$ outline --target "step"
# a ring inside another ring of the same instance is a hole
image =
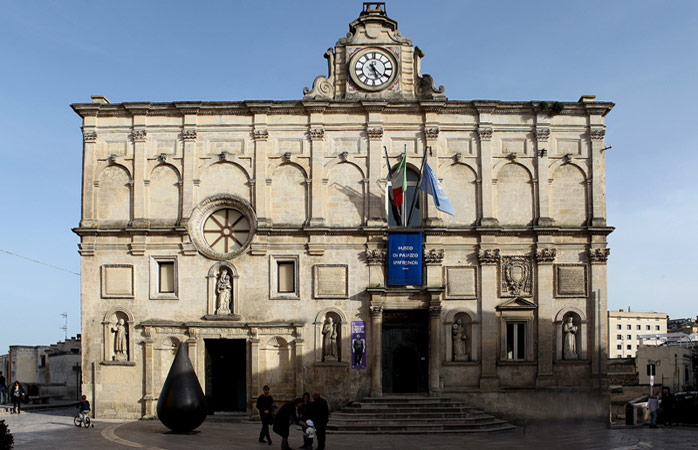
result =
[[[461,429],[457,430],[451,429],[442,430],[430,429],[390,430],[332,430],[328,428],[327,433],[335,435],[336,434],[358,435],[363,434],[442,434],[465,433],[487,433],[504,432],[516,429],[516,427],[507,423],[505,424],[497,425],[484,429]]]
[[[332,420],[346,420],[358,418],[361,419],[374,419],[379,418],[383,420],[396,419],[406,419],[419,418],[427,420],[440,420],[452,418],[491,418],[492,416],[479,412],[477,413],[457,414],[424,412],[420,413],[400,413],[400,412],[380,414],[381,415],[366,413],[354,413],[336,412],[332,414]]]

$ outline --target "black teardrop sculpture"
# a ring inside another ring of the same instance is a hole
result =
[[[207,414],[207,406],[205,396],[183,344],[181,343],[162,389],[157,406],[158,418],[165,426],[173,431],[184,433],[192,431],[203,423]]]

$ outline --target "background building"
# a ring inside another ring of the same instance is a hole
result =
[[[688,335],[681,333],[673,333],[647,339],[643,338],[636,357],[640,385],[649,385],[651,381],[650,377],[654,374],[654,385],[659,385],[671,388],[672,392],[694,390],[696,385],[695,363],[696,343],[691,341]]]
[[[640,336],[652,334],[663,334],[667,332],[667,321],[668,317],[665,313],[645,312],[633,312],[620,310],[618,311],[608,311],[609,358],[635,357],[640,343]]]
[[[84,148],[82,218],[75,232],[80,235],[83,349],[83,390],[91,396],[97,417],[153,417],[160,391],[177,347],[184,344],[213,411],[242,410],[254,415],[253,400],[265,384],[271,385],[277,402],[317,388],[335,405],[366,396],[410,392],[446,394],[508,415],[602,417],[608,414],[607,396],[599,393],[606,384],[606,262],[608,255],[605,205],[604,118],[614,105],[585,95],[576,102],[453,101],[420,69],[423,52],[397,30],[397,23],[385,15],[383,4],[365,4],[360,17],[349,25],[350,32],[325,53],[329,73],[317,77],[301,101],[112,103],[102,96],[72,107],[83,119]],[[442,181],[456,216],[443,215],[422,192],[408,227],[402,227],[388,204],[388,170],[407,158],[407,205],[413,204],[423,156]],[[404,252],[417,267],[417,282],[388,284],[388,273]],[[391,238],[408,234],[417,241],[390,252]]]

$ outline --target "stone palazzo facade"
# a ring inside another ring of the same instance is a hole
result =
[[[254,416],[254,399],[268,383],[277,401],[318,389],[336,405],[367,396],[418,392],[462,398],[490,411],[524,414],[535,400],[591,413],[581,398],[602,402],[602,395],[594,396],[605,383],[607,351],[606,262],[608,255],[605,201],[604,118],[614,105],[584,95],[578,102],[452,101],[419,66],[424,53],[399,31],[382,4],[365,4],[362,14],[349,25],[350,32],[325,53],[328,68],[297,101],[111,103],[100,95],[72,107],[83,120],[84,153],[81,221],[75,231],[80,237],[81,271],[83,391],[91,397],[96,417],[153,418],[161,389],[177,348],[184,344],[213,411],[245,411]],[[390,224],[388,163],[395,168],[406,151],[409,191],[413,191],[426,147],[428,163],[437,174],[457,214],[442,215],[423,193],[410,230],[423,231],[423,285],[387,286],[386,251],[389,232],[405,230]],[[364,368],[352,368],[351,321],[364,321],[366,330]]]

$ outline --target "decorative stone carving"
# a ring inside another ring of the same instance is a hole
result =
[[[264,141],[268,140],[269,134],[267,129],[256,129],[252,131],[252,136],[255,141]]]
[[[415,92],[416,97],[420,99],[444,99],[446,98],[444,94],[445,90],[444,86],[440,86],[437,88],[431,75],[425,74],[423,75],[421,71],[421,60],[424,56],[423,51],[418,47],[414,47],[414,59],[416,79]]]
[[[501,279],[501,297],[507,297],[532,296],[531,258],[524,256],[503,256],[501,259],[501,269],[500,273]]]
[[[322,332],[323,336],[323,361],[338,361],[338,347],[337,349],[338,328],[332,317],[328,316],[323,326]]]
[[[124,318],[119,318],[115,326],[110,329],[115,334],[114,339],[114,354],[112,358],[115,361],[128,361],[128,350],[127,327]]]
[[[372,317],[381,317],[383,312],[383,306],[370,306],[369,309]]]
[[[578,326],[574,324],[574,320],[572,316],[568,316],[567,322],[563,324],[564,341],[563,348],[563,359],[568,360],[574,360],[578,359],[578,355],[576,345],[576,335],[578,330]]]
[[[194,129],[184,129],[181,134],[183,140],[185,141],[189,141],[196,140],[197,136],[197,131]]]
[[[97,133],[93,131],[85,131],[84,130],[83,135],[84,142],[89,142],[91,143],[96,141],[97,137]]]
[[[466,341],[467,337],[466,334],[465,327],[460,318],[458,318],[452,325],[452,335],[453,361],[467,361],[468,357],[466,351]]]
[[[385,261],[386,251],[382,249],[366,249],[366,259],[369,265],[382,265]]]
[[[603,128],[593,128],[589,130],[589,135],[592,140],[603,140],[605,136],[605,129]]]
[[[443,260],[445,252],[444,249],[431,249],[424,253],[424,262],[427,264],[440,264]]]
[[[129,138],[134,142],[144,142],[146,141],[146,137],[147,135],[146,130],[142,129],[135,129],[130,133]]]
[[[309,131],[309,136],[312,142],[313,141],[320,141],[324,139],[324,136],[325,132],[323,128],[317,127],[315,128],[311,128]]]
[[[341,160],[343,161],[347,161],[349,155],[348,151],[343,151],[338,155]]]
[[[327,77],[321,75],[316,77],[313,83],[312,89],[305,87],[303,90],[304,96],[304,100],[315,99],[334,99],[334,65],[335,55],[332,48],[328,48],[328,50],[324,53],[323,57],[327,59],[328,67],[328,73]]]
[[[494,130],[490,127],[478,127],[478,130],[477,130],[479,137],[481,141],[490,141],[492,137],[493,131]]]
[[[161,153],[157,155],[157,161],[161,164],[166,163],[168,159],[168,155],[165,153]]]
[[[488,264],[497,264],[500,259],[500,249],[481,249],[478,254],[478,260],[481,265]]]
[[[216,285],[216,308],[215,315],[227,315],[231,313],[230,304],[232,293],[232,286],[229,271],[221,266]]]
[[[564,162],[565,163],[571,163],[573,160],[573,155],[568,153],[563,156],[562,159]]]
[[[430,305],[429,308],[429,315],[432,317],[440,316],[442,310],[442,306],[439,304],[435,305]]]
[[[381,127],[373,127],[367,129],[367,133],[369,140],[378,140],[382,139],[383,135],[383,128]]]
[[[440,131],[438,127],[428,127],[430,128],[425,128],[424,132],[427,139],[437,139],[439,135],[439,131]]]
[[[606,263],[609,255],[610,255],[610,248],[598,248],[596,249],[589,249],[588,254],[589,259],[591,263]]]
[[[109,166],[117,164],[116,163],[117,155],[112,154],[107,158],[107,162]]]
[[[547,156],[547,149],[543,148],[538,151],[538,156],[542,158]]]
[[[538,264],[550,264],[554,262],[556,255],[556,248],[541,248],[536,251],[535,257]]]
[[[218,155],[219,159],[219,161],[223,162],[228,161],[228,157],[229,155],[227,151],[223,151]]]
[[[550,134],[550,128],[546,127],[536,127],[535,132],[534,131],[537,140],[543,142],[548,141]]]

